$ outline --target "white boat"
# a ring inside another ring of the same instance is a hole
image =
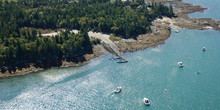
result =
[[[169,90],[166,89],[164,89],[164,93],[165,93]]]
[[[206,51],[206,48],[204,47],[203,46],[202,51]]]
[[[114,92],[116,93],[120,93],[122,91],[122,87],[117,87],[117,88]]]
[[[143,101],[145,105],[149,106],[150,104],[149,99],[148,98],[144,98]]]
[[[121,61],[116,62],[118,63],[127,63],[129,61],[125,60],[121,60]]]
[[[183,63],[182,62],[178,62],[179,67],[183,67]]]
[[[178,33],[181,31],[177,30],[174,32]]]

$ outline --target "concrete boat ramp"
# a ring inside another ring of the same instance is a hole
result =
[[[121,60],[116,62],[118,63],[126,63],[129,61],[125,59],[126,58],[121,57],[121,53],[119,48],[116,46],[114,42],[113,42],[109,39],[110,35],[101,33],[99,32],[95,32],[89,31],[88,34],[90,38],[97,38],[101,39],[103,45],[106,50],[113,54],[117,56],[118,57],[114,58],[113,57],[109,59],[114,60],[118,59]],[[56,32],[52,33],[42,34],[42,36],[54,36],[60,34],[59,32]],[[76,30],[73,30],[71,31],[70,32],[78,33],[80,31]]]

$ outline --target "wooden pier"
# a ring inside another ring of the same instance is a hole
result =
[[[121,60],[116,62],[118,63],[126,63],[129,61],[127,60],[121,56],[120,57],[120,53],[119,50],[115,50],[115,49],[111,47],[112,46],[106,43],[103,44],[106,49],[111,53],[117,56],[118,57],[114,58],[113,57],[109,59],[112,60],[120,59]]]

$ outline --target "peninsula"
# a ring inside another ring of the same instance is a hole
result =
[[[60,67],[79,66],[87,63],[91,59],[99,56],[108,52],[106,48],[102,45],[103,39],[103,35],[115,45],[123,52],[141,50],[163,44],[169,37],[172,29],[182,28],[193,29],[210,29],[220,30],[220,22],[210,19],[201,19],[189,18],[187,14],[200,11],[204,11],[206,8],[185,3],[180,0],[167,1],[155,0],[136,0],[135,2],[129,1],[123,1],[95,0],[82,0],[76,1],[70,0],[56,1],[58,0],[42,1],[28,1],[18,0],[15,2],[0,2],[1,9],[0,10],[1,14],[0,21],[1,30],[0,31],[0,63],[1,71],[0,78],[25,74],[53,67]],[[49,33],[60,33],[56,35],[51,34],[47,35]],[[70,32],[73,30],[79,30],[79,32]]]

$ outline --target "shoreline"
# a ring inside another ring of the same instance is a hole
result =
[[[155,47],[159,45],[164,44],[166,40],[170,37],[171,31],[171,29],[178,30],[178,28],[201,30],[214,29],[212,30],[220,31],[220,21],[216,21],[211,18],[191,18],[187,15],[196,12],[203,12],[208,9],[203,7],[199,5],[195,5],[183,2],[182,0],[174,0],[172,1],[157,1],[167,5],[171,4],[174,8],[174,12],[177,17],[171,18],[173,19],[167,17],[163,17],[163,19],[157,19],[152,22],[152,27],[151,25],[152,32],[144,35],[139,35],[136,40],[134,39],[123,39],[120,41],[115,41],[114,43],[124,52],[134,52],[138,50],[143,50],[151,47]],[[148,0],[146,1],[150,2],[153,0]]]
[[[181,1],[183,0],[174,0],[172,1],[162,1],[162,3],[166,4],[170,4],[174,7],[174,12],[177,17],[170,19],[172,18],[163,17],[163,19],[157,19],[152,22],[152,27],[151,25],[152,32],[144,35],[140,35],[135,39],[122,39],[118,41],[114,41],[114,42],[120,49],[123,53],[128,52],[134,52],[138,50],[143,50],[151,47],[155,47],[159,45],[164,44],[166,40],[170,37],[171,33],[171,29],[183,28],[187,29],[204,30],[209,29],[213,29],[219,31],[220,31],[220,21],[216,21],[211,18],[191,18],[187,15],[196,12],[202,12],[207,9],[209,9],[198,5],[194,5],[187,3]],[[62,65],[54,68],[63,68],[77,66],[82,66],[86,64],[92,59],[100,56],[104,54],[109,53],[103,46],[104,45],[95,45],[93,48],[93,53],[91,54],[86,54],[79,58],[84,58],[84,60],[77,63],[76,62],[72,62],[62,61]],[[45,69],[43,68],[35,68],[32,63],[28,68],[22,68],[22,70],[16,69],[16,72],[12,73],[11,74],[8,70],[4,73],[0,73],[0,79],[17,76],[21,76],[32,73],[49,69],[55,67],[50,67]],[[147,0],[150,1],[152,0]]]
[[[0,71],[0,79],[3,79],[17,76],[21,76],[42,71],[53,68],[60,68],[77,67],[82,66],[88,63],[91,59],[96,58],[104,54],[106,54],[109,52],[103,49],[105,48],[101,45],[95,45],[93,48],[93,53],[91,54],[86,54],[78,58],[82,58],[86,60],[82,61],[81,61],[77,63],[75,62],[62,61],[62,65],[58,67],[59,66],[53,66],[46,68],[38,68],[34,66],[33,65],[35,64],[30,64],[30,66],[26,68],[22,68],[22,70],[16,69],[16,72],[14,72],[10,73],[8,70],[4,73],[1,73]]]

